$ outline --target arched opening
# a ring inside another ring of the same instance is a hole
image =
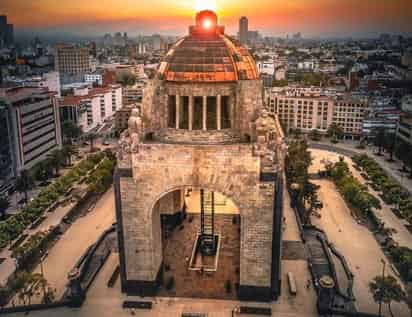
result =
[[[158,295],[165,296],[235,299],[237,295],[237,289],[239,285],[240,269],[240,227],[241,221],[239,209],[231,199],[217,192],[201,188],[184,187],[170,191],[158,199],[153,208],[153,229],[154,235],[160,236],[162,251],[162,283]],[[214,252],[208,253],[202,252],[201,245],[203,230],[210,229],[213,224],[213,235],[216,239],[216,248]],[[213,196],[213,215],[207,212],[205,204]]]

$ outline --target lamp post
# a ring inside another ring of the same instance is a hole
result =
[[[379,307],[379,311],[378,315],[381,316],[382,316],[382,309],[383,291],[383,287],[385,275],[385,270],[386,262],[382,259],[381,258],[382,265],[383,263],[382,274],[382,281],[380,289]]]
[[[45,253],[42,249],[40,252],[41,257],[40,258],[40,267],[42,279],[43,279],[42,283],[43,297],[43,301],[45,298],[46,291],[45,284],[44,270],[43,263],[44,259],[47,257],[48,253],[47,250]]]

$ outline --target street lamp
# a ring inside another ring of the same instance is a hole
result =
[[[41,274],[43,281],[42,280],[43,297],[43,301],[45,298],[46,291],[45,286],[45,282],[44,271],[43,262],[46,257],[47,257],[48,253],[47,251],[45,252],[42,250],[40,250],[40,266]]]
[[[385,271],[386,263],[383,259],[381,259],[382,265],[383,263],[382,274],[382,280],[380,289],[379,306],[379,311],[378,316],[382,316],[381,312],[382,310],[382,306],[384,286]]]

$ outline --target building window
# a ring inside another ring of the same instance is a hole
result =
[[[216,130],[217,128],[217,114],[216,107],[217,103],[217,99],[214,95],[214,97],[207,97],[207,115],[206,119],[207,125],[207,130]]]
[[[168,127],[171,128],[176,128],[176,96],[172,95],[171,95],[169,96],[168,97]]]
[[[224,129],[229,129],[231,128],[230,113],[230,105],[229,100],[230,102],[229,96],[222,96],[221,99],[221,128]]]
[[[202,117],[203,109],[202,111],[203,98],[201,97],[193,97],[193,118],[192,129],[195,130],[201,130],[202,128]]]

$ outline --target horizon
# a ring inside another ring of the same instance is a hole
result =
[[[86,4],[73,0],[69,3],[56,4],[49,0],[30,1],[20,0],[3,0],[2,13],[7,15],[9,23],[14,24],[17,38],[35,35],[49,37],[65,36],[80,38],[100,37],[106,33],[127,32],[130,37],[155,34],[178,36],[186,34],[188,25],[193,24],[195,13],[203,8],[216,10],[221,25],[225,25],[228,34],[236,34],[238,29],[238,21],[241,16],[247,16],[249,20],[249,29],[258,31],[265,36],[283,37],[300,31],[305,38],[358,38],[375,37],[382,33],[411,35],[410,21],[412,20],[412,13],[408,9],[408,0],[394,0],[389,3],[381,0],[366,0],[362,2],[331,0],[315,0],[307,4],[305,0],[295,0],[291,1],[281,0],[274,3],[269,0],[258,0],[251,9],[245,0],[236,1],[232,0],[221,1],[205,0],[182,0],[177,4],[164,0],[153,0],[150,4],[127,0],[101,2],[96,0],[91,0]],[[39,12],[35,15],[29,14],[34,11]]]

